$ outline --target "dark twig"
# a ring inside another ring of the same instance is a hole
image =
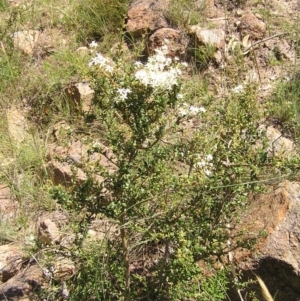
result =
[[[256,42],[253,44],[249,46],[244,50],[243,54],[247,54],[251,49],[260,44],[274,38],[285,35],[290,34],[287,32],[283,33],[276,34],[271,36]]]

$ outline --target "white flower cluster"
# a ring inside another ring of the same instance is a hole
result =
[[[210,162],[213,160],[213,156],[211,154],[207,154],[205,158],[200,158],[200,160],[194,164],[197,169],[199,169],[203,170],[206,176],[210,176],[212,174],[213,164]]]
[[[180,67],[186,66],[186,63],[178,64],[175,65],[173,60],[167,57],[168,49],[167,45],[155,50],[156,53],[152,56],[148,58],[148,62],[144,65],[142,63],[138,62],[135,64],[137,69],[138,69],[135,74],[135,78],[139,81],[145,86],[150,86],[154,88],[158,88],[162,89],[171,90],[173,86],[178,84],[178,78],[182,72]]]
[[[106,58],[99,53],[96,53],[96,56],[89,62],[88,66],[90,67],[94,65],[98,65],[106,71],[110,73],[114,72],[113,71],[113,66],[112,68],[110,60]]]
[[[127,99],[128,93],[129,95],[132,91],[131,89],[127,88],[121,88],[117,89],[117,95],[118,93],[117,99],[117,103],[119,100],[124,101]]]
[[[89,43],[90,48],[95,48],[99,45],[98,44],[97,42],[93,40],[90,44]]]
[[[200,107],[192,105],[186,104],[188,103],[183,103],[183,105],[182,106],[178,108],[178,115],[182,117],[189,116],[194,116],[198,114],[199,113],[205,113],[206,111],[206,109],[204,107],[200,106]]]

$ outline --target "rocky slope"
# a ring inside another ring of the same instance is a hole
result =
[[[230,86],[232,90],[238,93],[248,84],[255,84],[259,86],[259,101],[263,102],[274,89],[276,81],[288,74],[290,66],[295,64],[296,50],[293,37],[288,34],[289,21],[293,21],[297,18],[298,4],[296,0],[288,1],[271,0],[266,3],[244,3],[226,2],[227,9],[222,1],[207,1],[206,6],[199,0],[197,13],[202,14],[203,24],[183,27],[177,24],[167,1],[135,0],[131,4],[124,22],[127,33],[137,39],[147,34],[147,39],[144,45],[145,53],[149,55],[167,42],[169,46],[169,56],[185,59],[189,56],[189,44],[193,40],[196,46],[214,46],[210,61],[203,69],[203,74],[209,74],[209,86],[220,98],[228,93],[224,87]],[[242,274],[243,280],[254,279],[253,273],[259,274],[263,279],[277,301],[286,300],[295,301],[300,300],[299,252],[300,232],[299,218],[300,183],[284,181],[277,187],[270,186],[270,192],[253,198],[250,203],[250,207],[244,215],[240,227],[246,229],[246,234],[250,241],[261,234],[254,251],[232,250],[230,262],[236,271]],[[69,213],[61,210],[53,210],[49,212],[43,211],[29,227],[30,231],[22,229],[16,231],[26,232],[24,240],[16,242],[7,235],[1,237],[0,254],[0,300],[41,300],[36,292],[46,289],[54,281],[59,282],[61,299],[68,299],[68,289],[65,282],[76,273],[76,263],[69,259],[68,249],[76,238],[67,226],[69,222]],[[48,132],[54,142],[48,144],[46,150],[48,161],[45,165],[45,169],[53,171],[53,182],[67,187],[71,181],[74,173],[79,184],[87,178],[81,167],[94,160],[114,171],[110,158],[114,155],[102,144],[103,153],[96,157],[88,153],[88,147],[81,142],[79,137],[73,136],[69,146],[64,146],[65,133],[70,130],[68,122],[61,122],[54,125]],[[28,56],[37,55],[42,57],[58,47],[50,36],[50,28],[41,32],[28,28],[23,31],[17,31],[13,36],[13,44]],[[29,126],[24,107],[12,106],[6,113],[8,132],[16,145],[29,138]],[[94,92],[87,83],[75,82],[64,88],[70,103],[84,113],[89,111]],[[6,183],[1,183],[0,188],[0,209],[1,223],[14,223],[20,211],[20,204]],[[281,134],[280,130],[269,124],[267,132],[270,152],[289,157],[297,155],[295,143]],[[55,246],[62,250],[47,269],[30,251],[30,247],[34,245],[33,238],[28,233],[33,233],[39,243],[49,247]],[[89,230],[90,239],[103,239],[104,232],[116,230],[106,221],[96,220]],[[234,59],[235,48],[241,48],[246,61],[243,72],[239,72]],[[240,75],[227,78],[223,77],[224,69],[232,69]],[[230,300],[239,300],[235,290],[229,292]],[[11,163],[9,158],[0,158],[2,167]],[[75,50],[79,52],[89,51],[87,47],[83,46]],[[254,284],[248,290],[258,292],[258,286]],[[124,45],[125,50],[130,52],[128,45]],[[281,24],[287,24],[287,29],[282,28]],[[270,58],[275,61],[270,65]],[[9,4],[16,5],[16,1]]]

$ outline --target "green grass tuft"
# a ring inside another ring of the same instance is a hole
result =
[[[77,30],[77,38],[80,43],[88,43],[93,40],[101,41],[102,43],[112,45],[115,40],[117,35],[122,34],[122,30],[124,26],[124,22],[129,2],[129,0],[104,0],[100,1],[88,0],[80,0],[74,10],[74,15],[69,20],[70,29],[75,26]]]
[[[294,77],[282,81],[278,84],[276,89],[270,98],[271,102],[271,114],[276,120],[276,117],[283,126],[285,133],[294,138],[299,143],[300,127],[300,73],[297,73]]]

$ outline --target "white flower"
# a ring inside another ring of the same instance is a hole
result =
[[[190,113],[192,116],[196,115],[200,112],[201,112],[205,113],[206,111],[203,107],[199,107],[192,105],[191,105],[189,109]]]
[[[182,107],[178,109],[178,116],[179,114],[182,118],[183,117],[187,115],[187,111],[183,108]]]
[[[191,105],[189,109],[189,110],[191,114],[192,115],[196,115],[200,110],[201,109],[195,106]]]
[[[205,166],[206,166],[207,162],[206,164],[206,161],[202,160],[203,161],[200,161],[195,164],[197,166],[195,167],[202,168]]]
[[[135,64],[137,70],[135,74],[135,77],[139,82],[145,86],[150,86],[154,88],[157,88],[171,90],[173,86],[178,84],[178,78],[182,72],[179,67],[174,65],[172,59],[167,56],[168,51],[168,47],[165,45],[160,48],[155,50],[155,54],[148,58],[148,62],[144,65],[137,61]]]
[[[208,161],[212,161],[213,160],[213,156],[210,154],[209,153],[206,157],[207,162]]]
[[[232,92],[238,94],[243,92],[244,90],[244,89],[243,85],[239,85],[231,89]]]
[[[183,94],[179,93],[177,96],[177,99],[183,99]]]
[[[98,43],[95,41],[93,41],[89,44],[90,48],[94,48],[98,46]]]
[[[136,61],[135,64],[136,67],[138,68],[144,65],[139,61]]]
[[[205,175],[209,177],[212,173],[211,171],[206,169],[205,171],[204,169],[204,173],[207,174]]]
[[[106,58],[99,53],[96,53],[96,56],[89,62],[89,66],[96,65],[104,66],[108,62],[107,58]]]
[[[194,116],[198,114],[200,112],[206,112],[206,111],[203,107],[199,107],[192,105],[188,105],[187,103],[183,103],[182,106],[184,107],[179,107],[178,110],[179,115],[184,116]],[[179,99],[183,98],[183,96],[182,94],[178,94],[177,97]]]
[[[118,98],[121,99],[123,101],[127,99],[128,94],[132,92],[132,90],[128,88],[119,88],[118,90],[117,88]]]
[[[113,71],[113,67],[109,65],[105,65],[104,68],[107,72],[112,73]]]
[[[113,67],[110,65],[110,61],[99,53],[96,53],[96,56],[89,62],[88,66],[90,67],[94,65],[98,65],[106,71],[111,73],[113,71]]]
[[[213,168],[213,164],[209,162],[213,160],[213,157],[210,153],[203,158],[203,156],[199,155],[198,158],[199,161],[195,163],[195,168],[199,170],[202,170],[206,176],[210,176],[212,173]],[[202,160],[201,158],[202,156]]]

